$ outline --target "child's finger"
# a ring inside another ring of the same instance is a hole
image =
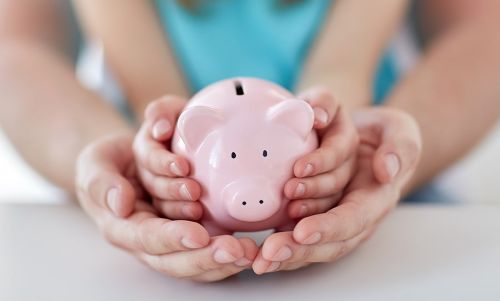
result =
[[[198,220],[202,217],[203,213],[203,208],[199,202],[186,201],[164,200],[156,199],[156,197],[153,201],[153,206],[169,219],[173,219],[178,220],[178,219],[191,220]]]
[[[185,158],[172,153],[161,143],[155,140],[147,133],[148,129],[148,122],[145,122],[139,131],[134,141],[133,146],[134,152],[139,166],[147,169],[152,173],[172,177],[182,177],[188,175],[189,171],[189,164]]]
[[[147,255],[142,258],[154,268],[160,272],[181,278],[190,277],[194,277],[203,273],[219,269],[230,263],[234,263],[245,255],[242,245],[235,237],[228,235],[212,237],[210,245],[202,249],[173,253],[162,256],[153,256]]]
[[[291,178],[285,185],[284,191],[286,196],[291,199],[320,198],[330,196],[343,190],[351,178],[355,170],[355,159],[353,155],[339,167],[329,172],[306,178]]]
[[[327,197],[323,198],[309,199],[293,200],[289,202],[288,209],[288,213],[290,217],[294,219],[298,218],[302,218],[316,214],[324,213],[325,212],[337,205],[342,195],[343,194],[339,193],[332,196]]]
[[[143,184],[150,194],[157,198],[165,200],[195,201],[199,199],[201,194],[201,187],[195,180],[188,178],[170,178],[153,175],[146,170],[139,170],[139,171]]]
[[[173,95],[168,95],[150,103],[146,108],[144,117],[146,122],[151,125],[149,129],[151,137],[158,141],[166,141],[172,136],[178,116],[183,109],[187,102],[184,98]]]
[[[306,100],[312,107],[315,114],[314,128],[321,129],[327,127],[335,118],[337,111],[339,107],[339,104],[328,89],[318,86],[309,89],[299,94],[298,98]]]
[[[355,151],[359,142],[359,139],[356,130],[349,120],[345,113],[340,112],[337,119],[326,131],[323,135],[321,143],[319,148],[300,158],[294,163],[294,175],[300,178],[314,176],[334,169],[338,167],[352,155]]]

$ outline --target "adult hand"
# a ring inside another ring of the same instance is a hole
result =
[[[397,204],[404,186],[411,178],[416,168],[421,150],[421,138],[418,125],[412,117],[398,110],[387,108],[367,108],[356,113],[354,118],[361,140],[358,152],[358,170],[338,206],[324,213],[306,217],[297,224],[293,231],[276,233],[266,239],[253,265],[253,269],[258,274],[280,270],[293,270],[315,262],[330,262],[335,261],[353,250],[372,233],[384,216]]]
[[[132,136],[127,134],[106,137],[92,143],[83,150],[78,159],[76,183],[78,199],[82,207],[96,223],[109,242],[128,251],[153,269],[175,277],[192,279],[198,281],[216,281],[237,273],[250,266],[258,250],[253,240],[246,238],[238,239],[228,235],[210,238],[206,230],[198,223],[180,220],[173,221],[159,217],[155,208],[145,200],[146,196],[138,184],[132,150]]]

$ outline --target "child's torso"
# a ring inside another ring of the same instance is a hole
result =
[[[175,1],[159,1],[155,2],[162,22],[169,37],[170,43],[192,90],[196,91],[215,81],[230,77],[241,76],[249,76],[263,78],[277,83],[289,89],[293,89],[305,58],[329,10],[330,0],[298,1],[286,5],[280,0],[244,0],[234,1],[228,0],[200,1],[200,7],[192,11],[182,7]]]

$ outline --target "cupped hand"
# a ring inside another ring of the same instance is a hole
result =
[[[359,141],[358,134],[354,125],[346,110],[332,95],[326,87],[318,86],[301,93],[298,97],[309,102],[313,109],[315,116],[314,127],[317,131],[319,140],[319,147],[310,153],[298,159],[293,166],[294,177],[286,183],[284,193],[290,201],[288,208],[289,216],[295,219],[325,212],[337,204],[343,190],[350,180],[355,170],[356,160],[356,152]]]
[[[357,171],[337,207],[323,213],[304,218],[296,226],[293,231],[276,233],[267,238],[253,264],[254,271],[259,274],[281,270],[293,270],[317,262],[333,262],[352,251],[372,233],[385,215],[395,207],[401,195],[401,191],[411,178],[419,161],[421,149],[421,137],[418,125],[411,116],[395,109],[385,108],[367,108],[356,113],[354,119],[361,141],[358,150]]]
[[[126,250],[154,269],[162,273],[181,278],[186,278],[198,281],[216,281],[230,276],[250,266],[258,251],[255,241],[247,238],[238,239],[228,235],[214,237],[210,237],[205,229],[197,223],[183,220],[173,221],[160,217],[156,209],[145,200],[145,195],[138,182],[132,150],[132,136],[127,134],[106,137],[92,143],[83,150],[78,159],[76,183],[78,199],[82,207],[96,223],[107,239],[114,245]]]
[[[152,102],[146,109],[143,123],[133,142],[133,149],[141,182],[153,199],[154,206],[165,216],[172,219],[199,220],[203,214],[202,207],[198,201],[201,193],[201,187],[196,181],[188,177],[190,166],[187,160],[181,156],[175,154],[170,151],[170,143],[179,115],[186,104],[186,100],[180,97],[168,95]]]

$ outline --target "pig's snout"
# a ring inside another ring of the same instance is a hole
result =
[[[223,192],[223,200],[230,216],[238,220],[246,222],[256,222],[265,220],[269,218],[279,210],[281,201],[281,195],[277,192],[279,191],[276,187],[272,187],[265,179],[246,179],[239,181],[235,181],[226,186]]]

